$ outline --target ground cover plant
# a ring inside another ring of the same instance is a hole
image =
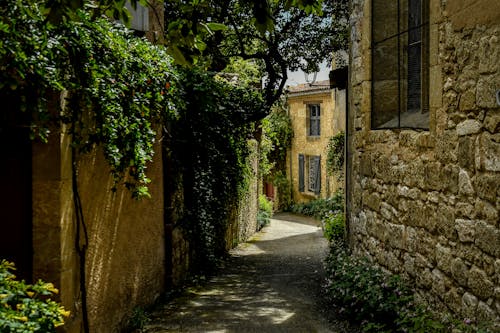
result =
[[[320,198],[309,201],[310,202],[292,204],[290,208],[291,212],[311,216],[313,216],[318,219],[323,219],[326,215],[337,212],[343,212],[344,208],[343,197],[343,191],[339,190],[332,197],[326,198]]]
[[[331,228],[324,232],[330,242],[330,252],[325,261],[326,278],[324,289],[328,299],[339,314],[359,326],[363,332],[379,333],[384,332],[427,333],[460,332],[494,332],[492,323],[472,323],[469,319],[459,320],[450,316],[440,316],[414,299],[414,291],[407,282],[398,275],[388,273],[365,258],[352,255],[347,246],[345,235],[345,222],[343,216],[335,215],[330,223]]]

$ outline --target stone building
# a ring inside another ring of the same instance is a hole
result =
[[[500,31],[500,2],[496,0],[352,0],[350,21],[350,59],[347,167],[347,206],[350,243],[356,254],[367,256],[387,270],[401,274],[415,282],[418,294],[436,307],[479,322],[500,322]]]
[[[330,197],[341,184],[336,177],[327,175],[326,168],[326,161],[327,147],[330,137],[345,129],[345,106],[346,100],[345,89],[330,88],[330,80],[307,84],[302,84],[288,88],[287,97],[287,106],[292,125],[294,135],[292,140],[291,147],[287,155],[287,177],[290,181],[292,186],[292,201],[297,202],[304,202],[312,199]]]

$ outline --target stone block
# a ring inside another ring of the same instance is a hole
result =
[[[417,249],[418,253],[423,255],[430,263],[434,264],[436,260],[436,245],[437,241],[435,237],[431,234],[422,230],[418,230],[418,238],[419,240],[417,244]]]
[[[451,265],[453,258],[453,256],[450,248],[442,246],[441,244],[437,244],[436,249],[436,253],[437,267],[447,274],[451,273]]]
[[[480,322],[488,322],[492,323],[496,321],[497,317],[496,311],[495,311],[486,303],[482,301],[479,301],[477,309],[477,317]]]
[[[489,224],[495,225],[499,220],[499,213],[497,209],[491,204],[487,201],[482,200],[477,198],[475,204],[474,208],[476,212],[476,216],[481,219],[483,219],[489,222],[491,223]]]
[[[447,164],[440,170],[441,172],[439,175],[440,178],[444,188],[445,189],[453,194],[457,194],[458,192],[458,184],[459,168],[457,165],[451,164]]]
[[[452,276],[457,282],[460,286],[465,287],[467,286],[467,281],[469,268],[468,267],[461,258],[456,258],[452,260],[451,265],[451,272]]]
[[[461,296],[455,288],[451,288],[445,295],[444,298],[444,302],[450,309],[456,313],[459,313],[462,308],[462,298]]]
[[[440,204],[436,213],[436,229],[439,235],[442,235],[448,239],[453,241],[457,240],[457,233],[455,229],[455,220],[454,209],[449,206],[444,204]]]
[[[424,181],[426,185],[426,188],[428,188],[432,190],[440,191],[443,187],[443,181],[441,173],[442,173],[442,167],[441,163],[437,162],[430,162],[425,165],[424,170]]]
[[[463,136],[468,135],[475,134],[479,133],[482,127],[482,124],[478,121],[474,119],[468,119],[458,124],[456,128],[458,137],[459,136]]]
[[[497,107],[495,93],[498,88],[498,84],[500,81],[500,73],[495,75],[490,75],[479,78],[477,85],[476,102],[477,105],[482,108],[493,108]]]
[[[457,202],[456,206],[456,214],[458,217],[469,218],[474,218],[476,215],[476,213],[473,205],[467,202]]]
[[[372,193],[363,197],[363,204],[370,208],[371,209],[377,212],[380,210],[380,203],[381,205],[380,195],[377,193]]]
[[[440,108],[442,105],[442,99],[443,89],[441,88],[442,76],[441,66],[431,66],[429,69],[429,74],[431,82],[435,82],[437,86],[436,89],[430,89],[429,94],[429,106],[432,108]]]
[[[405,249],[406,247],[405,241],[407,237],[405,232],[405,228],[403,225],[393,224],[388,224],[387,233],[387,239],[391,247],[401,249]]]
[[[494,290],[494,285],[488,278],[485,272],[481,270],[478,267],[474,266],[470,269],[468,276],[468,280],[467,285],[476,296],[482,299],[486,299],[493,296]]]
[[[431,269],[426,268],[420,272],[417,276],[416,282],[418,286],[422,288],[429,289],[432,287],[433,280],[433,276],[430,270]]]
[[[467,111],[474,110],[476,106],[475,104],[476,100],[476,94],[475,89],[471,89],[462,93],[460,97],[459,108],[460,111]],[[457,127],[457,132],[458,130],[458,125]]]
[[[398,221],[398,216],[399,216],[398,212],[395,208],[388,204],[382,201],[380,211],[381,214],[386,220],[391,221]]]
[[[475,225],[475,245],[485,252],[495,257],[500,257],[500,230],[497,228],[483,221],[478,221]]]
[[[449,283],[448,279],[445,274],[438,269],[434,269],[433,271],[432,269],[432,289],[433,293],[439,297],[442,300],[445,295],[445,294],[449,287]]]
[[[468,317],[471,318],[475,317],[477,309],[478,303],[478,301],[477,297],[472,294],[468,292],[466,292],[462,297],[462,303],[463,315]]]
[[[480,40],[478,53],[480,54],[479,59],[479,72],[484,74],[487,73],[495,73],[498,69],[498,60],[500,57],[500,48],[498,35],[493,35],[491,36],[485,36]]]
[[[496,202],[497,198],[500,194],[500,178],[497,174],[491,173],[482,173],[475,176],[474,185],[476,189],[477,194],[480,198],[488,200],[492,202]]]
[[[460,169],[458,177],[458,180],[459,194],[466,196],[475,194],[474,193],[474,189],[470,178],[468,172],[463,169]]]
[[[416,277],[415,259],[414,257],[407,253],[405,253],[404,256],[403,261],[404,271],[412,277]]]
[[[480,140],[480,148],[476,152],[480,156],[476,156],[476,160],[479,160],[481,168],[487,171],[497,172],[500,171],[500,133],[496,134],[491,134],[486,132],[481,135]]]
[[[496,110],[489,110],[486,115],[483,124],[484,122],[484,126],[491,134],[500,132],[500,113]]]
[[[473,220],[457,219],[455,221],[455,229],[457,230],[458,236],[460,241],[465,243],[468,242],[474,242],[475,236],[475,228]]]
[[[457,158],[459,166],[470,171],[474,170],[475,160],[475,143],[476,139],[472,137],[464,136],[459,138],[458,145]]]

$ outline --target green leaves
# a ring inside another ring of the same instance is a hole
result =
[[[342,179],[342,173],[344,165],[344,155],[345,135],[343,130],[330,138],[327,148],[327,172],[331,175],[337,175],[338,179]]]
[[[48,298],[59,291],[51,283],[47,283],[40,280],[33,285],[27,284],[23,281],[16,280],[15,275],[11,272],[15,270],[14,264],[5,260],[1,260],[0,265],[0,331],[5,333],[14,332],[56,332],[56,327],[64,325],[64,318],[71,314],[57,303]]]
[[[147,187],[149,180],[146,176],[147,164],[152,160],[156,130],[163,119],[173,119],[176,115],[176,97],[177,85],[171,58],[162,47],[155,46],[143,39],[135,37],[123,26],[103,18],[92,18],[92,11],[74,10],[73,15],[74,20],[62,20],[57,26],[47,22],[37,1],[30,2],[13,0],[10,7],[0,9],[0,35],[5,47],[0,49],[0,65],[3,69],[0,73],[0,94],[8,96],[15,94],[22,101],[20,110],[32,113],[32,138],[47,141],[49,134],[48,128],[51,123],[61,121],[71,124],[72,144],[81,152],[88,151],[97,145],[102,145],[105,156],[109,163],[116,182],[124,182],[135,197],[148,196]],[[59,90],[68,92],[64,109],[50,114],[47,107],[47,101],[58,100]],[[67,1],[67,6],[74,5]]]

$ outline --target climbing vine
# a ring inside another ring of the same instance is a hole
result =
[[[185,107],[179,110],[179,119],[171,124],[168,136],[172,140],[166,144],[170,155],[176,165],[175,169],[181,172],[184,207],[180,223],[190,240],[194,252],[195,268],[200,272],[206,272],[213,268],[219,258],[225,255],[227,247],[225,242],[231,207],[235,207],[246,184],[246,175],[249,171],[246,161],[249,153],[247,140],[253,136],[254,125],[246,120],[247,115],[264,106],[260,92],[248,87],[233,85],[213,74],[192,69],[182,71],[183,93],[182,97],[185,101]]]
[[[344,164],[344,145],[345,135],[343,131],[342,131],[337,134],[331,137],[328,144],[327,149],[327,172],[331,175],[337,175],[338,180],[342,179],[342,172]]]
[[[260,162],[261,174],[265,176],[274,173],[281,171],[284,171],[284,166],[286,159],[287,149],[290,148],[293,135],[293,130],[291,120],[282,104],[278,102],[273,108],[270,114],[262,120],[262,132],[263,132],[261,148],[261,158]]]

